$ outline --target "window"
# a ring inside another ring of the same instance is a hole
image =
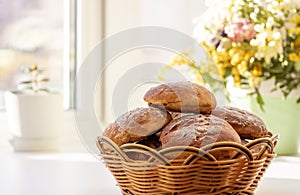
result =
[[[75,33],[74,29],[75,13],[75,0],[68,0],[64,1],[58,0],[22,0],[14,1],[0,0],[0,52],[0,109],[4,108],[3,93],[9,89],[15,89],[17,86],[17,82],[20,77],[20,72],[22,68],[33,64],[37,64],[45,68],[45,74],[50,77],[49,87],[61,91],[63,90],[63,68],[64,64],[70,71],[71,66],[65,63],[74,63],[75,55]],[[64,60],[64,57],[69,58]]]

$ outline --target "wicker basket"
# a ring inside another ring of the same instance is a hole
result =
[[[99,137],[97,141],[97,145],[105,163],[115,178],[124,195],[139,195],[150,194],[157,195],[161,194],[168,195],[187,194],[191,195],[196,194],[207,194],[211,195],[222,194],[254,194],[254,191],[257,187],[258,183],[272,160],[276,155],[273,150],[278,140],[278,135],[270,135],[270,137],[253,140],[244,145],[228,142],[220,142],[200,148],[190,147],[171,147],[157,151],[146,146],[138,144],[126,144],[119,147],[106,137]],[[230,151],[231,159],[219,160],[213,155],[221,152],[226,152]],[[138,156],[140,160],[133,160],[132,156]]]

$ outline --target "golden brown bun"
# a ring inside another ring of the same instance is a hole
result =
[[[230,141],[234,142],[241,143],[240,137],[234,129],[225,121],[217,117],[211,115],[207,116],[200,114],[196,115],[188,115],[180,117],[174,119],[167,125],[163,129],[161,134],[160,139],[163,148],[174,146],[194,146],[199,148],[212,143],[217,142],[226,141]]]
[[[216,100],[214,96],[210,91],[203,87],[194,83],[188,82],[179,82],[173,83],[162,84],[152,88],[144,95],[144,99],[149,105],[153,105],[155,106],[164,108],[170,111],[181,112],[190,112],[201,113],[205,114],[206,113],[210,113],[216,106]]]
[[[252,139],[264,137],[268,135],[268,131],[263,121],[257,116],[245,110],[234,107],[228,106],[224,106],[220,107],[217,107],[217,108],[213,110],[212,115],[216,116],[225,120],[235,129],[240,136],[241,138],[248,139]]]
[[[116,143],[119,146],[126,143],[132,143],[143,139],[146,137],[151,135],[155,133],[167,124],[171,119],[170,114],[166,111],[160,109],[158,108],[150,107],[148,108],[137,108],[122,115],[114,122],[108,125],[108,126],[104,131],[104,136],[106,136]]]

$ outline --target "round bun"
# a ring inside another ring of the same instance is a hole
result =
[[[240,137],[234,129],[225,121],[217,117],[211,115],[207,116],[205,115],[199,114],[197,115],[187,115],[175,118],[169,124],[164,127],[160,136],[160,140],[163,148],[174,146],[189,146],[200,147],[217,142],[226,141],[241,143]]]
[[[221,107],[217,107],[217,108],[213,110],[212,115],[216,116],[225,120],[233,127],[240,136],[241,138],[248,139],[254,139],[264,137],[268,135],[268,131],[263,121],[257,116],[245,110],[234,107],[228,106],[223,106]]]
[[[150,107],[148,108],[137,108],[122,115],[114,122],[108,125],[108,126],[104,131],[104,136],[108,137],[113,141],[119,146],[126,143],[132,143],[143,139],[155,133],[167,124],[171,119],[171,115],[166,111],[158,108]]]
[[[190,112],[208,114],[216,107],[216,100],[214,96],[210,91],[203,87],[194,83],[188,82],[178,82],[172,83],[162,84],[152,88],[144,95],[144,100],[150,105],[167,109],[167,110],[177,112]]]

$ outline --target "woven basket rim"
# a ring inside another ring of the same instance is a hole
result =
[[[132,162],[132,160],[126,155],[126,151],[131,151],[133,150],[142,151],[152,156],[152,162],[154,157],[157,160],[166,164],[169,164],[168,160],[163,156],[166,154],[175,151],[180,152],[180,151],[184,152],[188,152],[200,155],[210,161],[217,161],[217,159],[212,155],[208,152],[218,149],[234,149],[238,150],[250,161],[261,159],[262,156],[267,152],[270,154],[274,153],[274,149],[279,139],[279,134],[273,134],[275,135],[269,133],[268,137],[259,138],[249,141],[247,144],[243,145],[235,142],[225,141],[213,143],[199,148],[192,146],[174,146],[157,150],[141,144],[133,143],[127,143],[120,146],[116,145],[112,140],[107,137],[103,136],[99,136],[96,142],[97,146],[101,153],[101,154],[105,154],[107,152],[101,144],[105,143],[109,146],[111,150],[118,154],[121,159],[127,162]],[[251,149],[259,145],[264,146],[255,157]],[[237,155],[232,158],[237,158],[238,154]]]

